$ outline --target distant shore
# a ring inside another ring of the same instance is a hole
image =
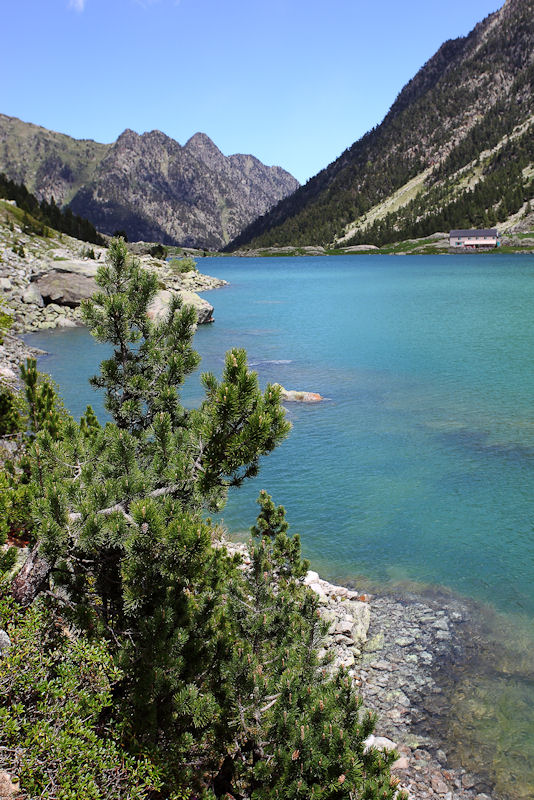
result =
[[[328,249],[328,248],[311,247],[262,248],[247,250],[239,250],[228,254],[216,253],[209,253],[213,257],[258,258],[272,257],[277,258],[331,256],[374,256],[385,255],[392,256],[423,255],[427,256],[434,255],[473,255],[477,256],[492,255],[504,255],[513,254],[534,255],[534,239],[532,245],[512,246],[505,246],[498,248],[476,252],[464,250],[452,252],[449,248],[429,246],[407,246],[403,243],[380,248],[370,247],[364,245],[351,248]]]
[[[378,247],[372,244],[362,244],[343,247],[342,243],[324,246],[317,245],[299,246],[277,246],[250,248],[242,248],[230,253],[212,253],[213,256],[249,258],[256,257],[286,257],[352,255],[439,255],[458,254],[450,252],[448,232],[437,232],[430,236],[398,242]],[[530,235],[518,232],[518,233],[503,234],[500,247],[475,253],[476,255],[521,253],[526,254],[534,253],[534,232]]]

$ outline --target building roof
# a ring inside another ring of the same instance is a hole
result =
[[[498,236],[498,229],[465,229],[463,230],[451,230],[449,234],[450,237],[480,236],[494,237]]]

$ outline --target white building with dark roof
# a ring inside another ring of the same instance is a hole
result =
[[[497,229],[464,229],[460,230],[451,230],[449,234],[449,247],[454,250],[461,249],[466,249],[473,250],[494,248],[500,246],[499,235]]]

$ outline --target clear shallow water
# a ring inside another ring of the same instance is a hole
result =
[[[232,346],[245,347],[262,385],[275,380],[290,388],[320,392],[328,400],[315,406],[287,405],[293,429],[289,439],[263,463],[259,478],[230,497],[223,521],[233,533],[246,532],[256,517],[255,497],[263,486],[286,508],[292,531],[301,533],[304,553],[326,578],[355,580],[363,589],[368,581],[440,585],[506,612],[494,626],[502,640],[520,630],[511,648],[521,652],[521,701],[509,692],[514,671],[508,650],[495,671],[503,671],[510,730],[497,745],[506,771],[507,740],[519,733],[528,746],[519,755],[534,793],[534,671],[534,635],[534,439],[534,258],[527,256],[348,257],[279,259],[202,259],[200,270],[229,280],[230,287],[205,294],[215,307],[215,324],[200,328],[194,341],[202,357],[202,368],[220,374],[225,351]],[[102,408],[86,380],[96,371],[103,352],[83,329],[30,335],[27,340],[51,353],[38,364],[58,381],[67,407],[78,416],[89,401],[97,409]],[[493,675],[477,690],[490,710],[479,727],[488,743],[497,696],[504,703],[503,683]],[[183,394],[190,406],[200,400],[198,378],[191,379]],[[530,788],[514,777],[513,796],[529,798]]]

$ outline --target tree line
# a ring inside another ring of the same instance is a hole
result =
[[[88,220],[73,213],[69,207],[62,209],[58,207],[53,197],[48,201],[44,199],[40,202],[23,184],[19,184],[7,178],[5,174],[0,173],[0,197],[9,200],[14,200],[19,208],[28,214],[40,224],[34,232],[44,234],[47,226],[73,237],[94,244],[103,245],[107,242],[98,232],[93,224]]]

